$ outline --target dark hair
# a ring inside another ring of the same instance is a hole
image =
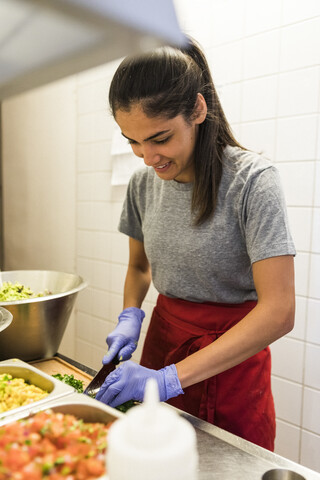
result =
[[[194,40],[189,39],[189,44],[184,48],[162,47],[146,54],[128,57],[124,59],[116,71],[112,80],[109,92],[109,101],[112,113],[115,118],[118,109],[130,111],[132,105],[139,102],[147,116],[164,116],[168,118],[173,118],[180,114],[189,122],[194,112],[198,93],[202,94],[207,104],[208,111],[205,121],[199,125],[195,149],[194,169],[195,173],[191,208],[195,216],[195,224],[199,225],[211,217],[216,207],[218,190],[222,174],[222,157],[223,149],[228,145],[241,147],[234,137],[223,111],[215,89],[207,61],[202,51]]]

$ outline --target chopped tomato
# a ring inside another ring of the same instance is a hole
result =
[[[103,465],[102,466],[101,461],[100,461],[94,458],[89,458],[80,461],[78,466],[77,477],[80,480],[84,480],[88,478],[88,477],[92,477],[95,478],[101,476],[105,473],[105,469]]]
[[[99,423],[86,423],[69,414],[55,413],[50,410],[35,414],[31,417],[0,427],[0,480],[93,480],[105,474],[105,457],[107,433],[110,426]]]
[[[19,470],[30,462],[30,458],[28,453],[27,452],[22,450],[15,447],[7,452],[5,459],[3,461],[3,465],[9,469],[13,471],[19,471]]]

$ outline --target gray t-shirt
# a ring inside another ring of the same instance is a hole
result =
[[[252,275],[252,263],[271,257],[285,255],[295,255],[295,248],[289,230],[284,199],[277,170],[268,160],[255,153],[245,151],[235,147],[226,147],[223,160],[223,173],[219,189],[217,206],[213,217],[200,226],[193,226],[193,218],[191,211],[192,183],[181,183],[161,180],[151,167],[145,167],[135,172],[130,180],[119,224],[119,231],[133,238],[143,242],[147,257],[151,266],[153,283],[158,292],[167,296],[197,302],[240,303],[257,298]]]

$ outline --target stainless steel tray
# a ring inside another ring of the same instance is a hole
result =
[[[86,422],[97,422],[106,424],[119,418],[123,417],[123,413],[101,402],[81,393],[74,393],[62,398],[56,398],[49,400],[42,405],[31,405],[25,415],[30,415],[42,410],[49,409],[66,414],[71,414],[81,419]]]
[[[22,378],[35,385],[49,392],[48,396],[38,401],[4,412],[0,413],[0,425],[10,422],[12,417],[18,418],[24,412],[29,411],[31,407],[41,406],[54,399],[62,398],[75,392],[74,388],[28,364],[18,359],[10,359],[0,362],[0,374],[6,373],[11,375],[16,378]]]
[[[58,398],[54,398],[41,404],[38,402],[29,405],[27,409],[17,412],[6,419],[7,424],[33,415],[40,411],[44,411],[50,409],[55,412],[59,412],[65,414],[71,414],[81,419],[85,422],[97,422],[107,424],[120,418],[125,414],[100,402],[86,395],[78,393],[72,393],[66,396]],[[107,474],[96,480],[108,480]]]

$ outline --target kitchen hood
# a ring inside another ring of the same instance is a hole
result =
[[[141,52],[162,44],[181,45],[186,44],[186,39],[179,27],[172,0],[0,0],[0,100],[58,79],[108,62],[129,54]]]

